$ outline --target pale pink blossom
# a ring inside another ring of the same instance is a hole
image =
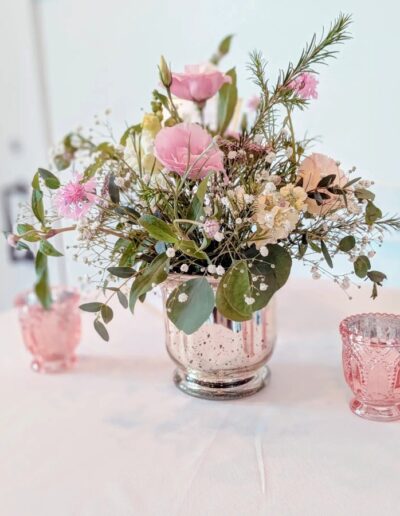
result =
[[[218,69],[207,63],[206,65],[186,65],[184,73],[172,73],[172,82],[170,87],[172,94],[181,99],[190,100],[198,103],[202,103],[215,95],[219,90],[223,84],[232,82],[231,77],[222,73]]]
[[[59,215],[65,217],[73,219],[78,219],[85,215],[96,202],[96,181],[91,179],[85,183],[80,183],[82,176],[80,175],[76,175],[73,180],[58,189],[57,193],[55,195],[54,202]]]
[[[209,238],[214,238],[215,234],[219,232],[220,226],[219,222],[217,220],[213,219],[207,219],[204,224],[203,227],[205,235]]]
[[[247,107],[252,111],[257,111],[258,108],[261,100],[259,96],[255,95],[254,95],[248,100]]]
[[[7,242],[10,246],[15,248],[17,246],[19,239],[19,237],[18,236],[11,233],[7,236]]]
[[[343,199],[338,195],[330,193],[326,188],[318,188],[318,184],[322,178],[328,175],[335,175],[332,185],[342,187],[349,181],[344,173],[339,167],[336,161],[329,157],[319,153],[314,153],[304,159],[300,165],[299,171],[299,175],[302,179],[302,187],[306,192],[317,191],[330,197],[323,200],[322,204],[318,204],[315,199],[306,198],[307,210],[311,213],[317,215],[324,215],[333,210],[343,207]]]
[[[318,81],[314,75],[306,72],[301,74],[292,81],[288,86],[297,93],[297,95],[304,99],[308,99],[312,98],[317,99],[318,95],[316,88],[318,84]]]
[[[155,155],[160,162],[169,170],[177,173],[182,176],[188,173],[188,177],[192,179],[200,179],[205,177],[209,172],[213,171],[224,172],[223,159],[223,153],[214,142],[210,134],[200,126],[196,124],[181,123],[174,126],[163,128],[157,135],[155,139]]]

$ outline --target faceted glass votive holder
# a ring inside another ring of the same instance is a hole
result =
[[[357,415],[364,418],[377,421],[392,421],[400,419],[400,315],[382,314],[370,314],[351,315],[340,323],[340,331],[343,343],[343,361],[344,373],[346,381],[354,393],[354,397],[350,403],[351,410]]]
[[[41,305],[33,291],[21,294],[17,297],[15,303],[19,311],[19,317],[24,343],[33,356],[33,360],[31,364],[32,369],[37,372],[52,373],[62,372],[71,368],[76,361],[75,350],[79,343],[81,334],[81,317],[79,307],[80,296],[76,290],[60,287],[56,287],[52,289],[53,302],[50,308],[46,310]]]

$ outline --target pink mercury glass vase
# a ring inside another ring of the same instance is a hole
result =
[[[343,363],[345,378],[355,396],[350,403],[351,410],[360,417],[377,421],[391,421],[400,419],[400,315],[378,314],[361,314],[348,317],[341,322],[340,331],[343,342]]]
[[[52,288],[52,295],[53,303],[50,309],[44,309],[37,299],[35,293],[31,291],[18,296],[15,303],[19,310],[19,317],[24,343],[33,356],[32,369],[37,372],[53,373],[60,372],[70,369],[76,361],[75,350],[79,343],[81,334],[81,319],[79,307],[80,296],[78,292],[72,289],[61,287]]]

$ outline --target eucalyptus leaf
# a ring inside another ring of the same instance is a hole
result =
[[[322,239],[320,242],[321,250],[326,262],[330,268],[333,268],[333,264],[332,259],[330,255],[327,247],[324,241]]]
[[[384,280],[387,279],[387,276],[383,273],[379,271],[368,271],[367,275],[370,280],[378,284],[379,285],[381,285]]]
[[[366,277],[368,272],[371,267],[370,261],[368,257],[364,255],[362,255],[358,257],[354,263],[354,270],[357,276],[361,278],[362,278]]]
[[[94,328],[99,335],[104,341],[108,342],[109,340],[109,334],[105,326],[102,322],[97,319],[96,319],[93,324],[94,324]]]
[[[168,317],[175,325],[178,329],[189,335],[199,329],[204,322],[206,322],[214,307],[214,294],[212,289],[208,282],[205,278],[194,278],[183,283],[173,290],[168,299],[166,305]],[[188,297],[185,301],[179,301],[180,295]]]
[[[153,286],[160,284],[168,278],[169,265],[169,260],[165,253],[164,254],[158,255],[146,268],[141,271],[132,284],[129,299],[129,307],[132,312],[139,297],[153,289]]]
[[[91,302],[89,303],[82,304],[78,307],[82,310],[88,312],[94,313],[98,312],[102,309],[103,305],[103,303],[99,302]]]
[[[117,292],[117,296],[119,301],[122,306],[122,307],[126,309],[128,306],[128,301],[126,296],[119,290]]]
[[[382,217],[382,211],[371,202],[373,201],[368,201],[365,214],[365,220],[368,225],[372,225],[373,224]]]
[[[338,245],[338,249],[343,252],[348,252],[352,250],[355,247],[356,243],[355,237],[351,235],[349,235],[341,239]]]
[[[26,241],[31,242],[35,242],[41,239],[40,238],[40,237],[33,226],[29,224],[18,224],[17,227],[17,231],[18,235],[25,235],[21,238]],[[29,233],[26,236],[25,233]]]
[[[108,189],[111,201],[115,204],[119,204],[120,200],[120,191],[118,187],[115,183],[115,178],[113,174],[112,173],[109,177],[108,185]]]
[[[41,190],[33,188],[32,192],[31,203],[32,210],[35,216],[39,222],[44,223],[44,213],[43,198],[43,194]]]
[[[119,278],[129,278],[133,276],[136,272],[135,270],[130,267],[110,267],[106,270],[111,274]]]
[[[250,298],[252,294],[251,289],[251,285],[247,263],[245,260],[240,260],[232,265],[222,277],[217,290],[217,308],[224,316],[230,319],[234,316],[237,318],[232,320],[249,320],[252,316],[252,307],[246,302],[246,298]]]
[[[113,318],[113,311],[108,305],[104,304],[103,305],[101,308],[101,315],[104,322],[104,323],[108,324]]]
[[[362,188],[358,188],[354,190],[354,194],[357,199],[362,200],[368,200],[373,201],[375,198],[375,194],[372,192],[366,189]]]

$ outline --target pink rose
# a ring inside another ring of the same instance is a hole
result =
[[[198,103],[202,103],[215,95],[219,90],[223,84],[232,82],[231,77],[222,73],[222,72],[208,64],[206,65],[185,65],[185,73],[172,73],[172,82],[170,88],[172,93],[177,97],[181,99],[190,100]]]
[[[309,73],[302,73],[292,81],[288,86],[297,93],[297,95],[304,99],[308,99],[312,98],[317,99],[318,95],[316,88],[318,84],[318,81],[313,74]]]
[[[202,179],[211,171],[223,172],[223,153],[216,145],[208,132],[197,124],[181,123],[174,126],[163,128],[157,135],[155,139],[155,155],[160,162],[169,170],[177,173],[182,176],[190,170],[188,177],[192,179]]]
[[[324,177],[328,175],[334,175],[335,179],[331,185],[342,187],[348,182],[348,179],[338,165],[336,161],[322,154],[314,153],[302,161],[299,170],[299,175],[303,180],[303,187],[306,192],[317,191],[330,197],[323,200],[322,204],[318,205],[315,199],[307,198],[306,202],[308,207],[307,211],[316,215],[324,215],[333,210],[343,207],[343,199],[338,195],[330,193],[326,188],[317,188],[319,181]]]

